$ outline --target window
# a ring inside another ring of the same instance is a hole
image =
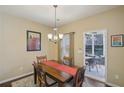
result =
[[[61,42],[61,60],[62,60],[64,56],[69,56],[70,52],[70,35],[69,34],[65,34]]]

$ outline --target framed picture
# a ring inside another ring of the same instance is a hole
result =
[[[114,47],[123,47],[124,45],[124,35],[122,34],[118,35],[112,35],[111,38],[111,46]]]
[[[39,32],[31,31],[27,31],[27,51],[40,51],[41,49],[41,33]]]

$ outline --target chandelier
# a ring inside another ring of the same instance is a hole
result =
[[[55,26],[54,24],[53,32],[48,34],[48,40],[55,43],[56,44],[59,39],[60,41],[63,37],[63,34],[60,34],[58,33],[58,29],[56,23],[56,19],[57,21],[56,16],[56,9],[58,6],[57,5],[53,5],[53,6],[55,9]]]

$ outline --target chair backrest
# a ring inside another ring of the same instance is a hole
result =
[[[72,58],[70,57],[64,56],[63,59],[63,63],[64,65],[73,66],[72,62]]]
[[[38,65],[37,71],[38,79],[40,83],[40,86],[46,86],[46,75],[41,66]]]
[[[82,87],[82,85],[84,81],[85,68],[86,67],[82,67],[80,68],[79,68],[77,72],[75,77],[73,86],[76,87]]]
[[[46,75],[44,71],[43,71],[41,66],[39,66],[39,64],[35,62],[31,65],[33,65],[35,70],[37,74],[37,78],[39,82],[39,85],[42,86],[46,86]]]
[[[37,63],[46,62],[47,60],[47,56],[36,56],[37,60]]]

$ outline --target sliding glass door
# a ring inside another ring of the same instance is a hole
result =
[[[100,80],[105,81],[105,70],[106,66],[105,66],[106,50],[106,36],[104,31],[97,31],[95,32],[86,32],[84,35],[84,39],[85,45],[84,43],[85,50],[84,48],[85,53],[84,57],[85,61],[84,59],[86,66],[86,75],[90,76],[91,77],[98,78]]]

